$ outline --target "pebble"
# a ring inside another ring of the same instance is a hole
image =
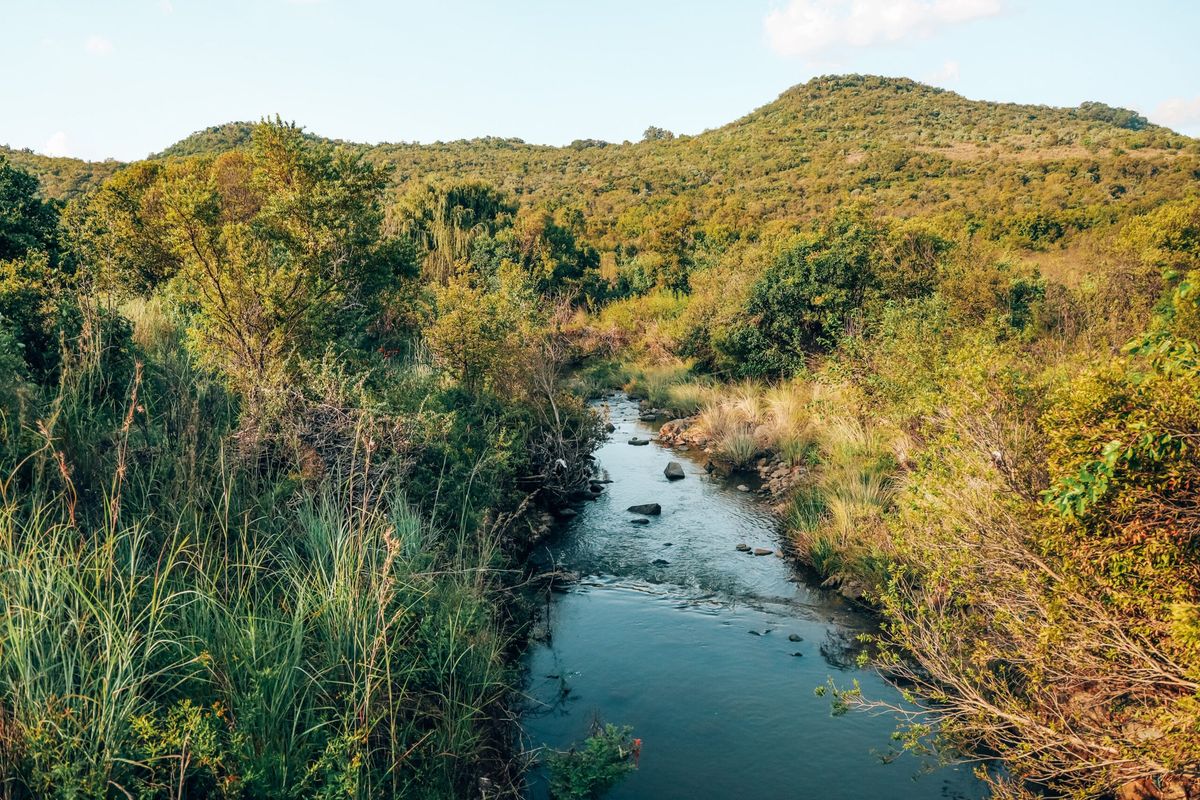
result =
[[[740,543],[735,546],[736,550],[740,552],[750,552],[751,549],[749,545],[745,543]]]

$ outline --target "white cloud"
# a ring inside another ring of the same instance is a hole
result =
[[[1192,98],[1171,98],[1159,104],[1152,113],[1148,115],[1152,121],[1179,130],[1194,130],[1200,127],[1200,96]]]
[[[772,10],[763,21],[768,44],[778,53],[785,56],[813,57],[840,47],[862,47],[930,36],[945,27],[1001,13],[1005,0],[789,0],[786,6]]]
[[[70,156],[68,138],[64,131],[57,131],[42,145],[41,152],[46,155],[57,157]]]
[[[114,44],[108,39],[98,35],[93,35],[88,37],[84,45],[85,52],[95,56],[106,56],[111,54],[114,50]]]
[[[925,76],[926,82],[937,86],[944,86],[944,85],[957,82],[960,77],[960,63],[956,60],[947,60],[937,69]]]

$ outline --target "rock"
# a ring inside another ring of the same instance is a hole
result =
[[[794,657],[802,657],[804,653],[798,652],[793,652],[791,655]]]
[[[594,494],[599,494],[603,492],[603,486],[596,484],[591,484],[589,487],[590,492]]]
[[[788,640],[791,642],[798,642],[803,641],[803,638],[797,634],[793,633],[788,636]]]
[[[673,546],[673,543],[671,542],[666,542],[661,546],[665,547],[669,547]]]
[[[630,506],[627,510],[632,513],[642,515],[657,515],[661,514],[661,506],[657,503],[649,503]]]
[[[715,471],[716,468],[712,462],[708,461],[705,465],[705,471],[710,474]]]
[[[846,599],[856,602],[862,600],[865,595],[865,587],[856,581],[844,581],[839,587],[839,593]]]
[[[670,461],[664,470],[664,474],[668,480],[676,480],[683,479],[685,475],[682,465],[678,462]]]
[[[754,548],[753,552],[755,556],[768,556],[773,554],[775,552],[771,549],[765,548]]]
[[[660,558],[653,560],[652,564],[656,566],[667,566],[671,563],[665,559]]]
[[[748,544],[744,543],[738,543],[735,547],[736,550],[740,552],[750,552],[751,548]]]
[[[645,525],[649,524],[649,519],[643,517],[639,517],[631,520],[631,524],[638,525]]]
[[[690,449],[688,445],[679,445],[676,449],[680,452],[688,452]]]
[[[644,446],[648,445],[651,441],[647,438],[633,437],[627,441],[629,445],[638,446]]]
[[[741,484],[736,487],[737,491],[745,493],[750,491],[749,487],[745,484]]]
[[[605,424],[605,431],[608,433],[612,433],[616,431],[616,428],[614,424],[610,422]]]
[[[760,636],[762,635],[759,631],[755,630],[750,630],[747,632],[751,635]]]

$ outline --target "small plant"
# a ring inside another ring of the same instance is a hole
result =
[[[619,782],[624,776],[635,769],[641,740],[631,738],[632,728],[609,725],[600,726],[597,722],[592,734],[580,748],[572,748],[566,752],[552,754],[548,760],[551,796],[556,800],[593,800],[600,797]]]
[[[748,433],[742,432],[729,435],[721,441],[719,448],[720,456],[736,468],[745,468],[751,463],[758,450],[754,437]]]
[[[678,414],[688,416],[698,413],[704,405],[711,393],[710,389],[705,385],[694,382],[686,382],[669,387],[667,391],[667,407]]]

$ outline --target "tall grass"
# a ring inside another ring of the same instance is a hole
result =
[[[788,527],[797,549],[822,576],[836,580],[856,579],[883,580],[882,566],[892,545],[884,527],[884,516],[893,503],[895,462],[892,439],[876,426],[851,417],[842,416],[824,420],[814,425],[814,440],[819,443],[820,464],[812,479],[792,497]]]
[[[237,406],[169,346],[116,382],[98,337],[96,350],[68,358],[58,392],[43,408],[40,445],[0,478],[0,774],[6,797],[457,797],[466,792],[491,754],[495,724],[514,679],[504,654],[510,644],[496,614],[498,542],[487,530],[433,528],[394,489],[365,494],[354,477],[300,486],[293,477],[239,464],[225,446]]]

